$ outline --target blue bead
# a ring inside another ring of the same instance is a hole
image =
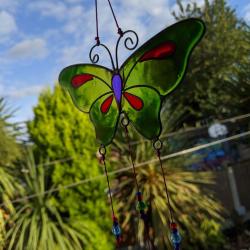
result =
[[[180,244],[181,240],[181,237],[178,231],[176,230],[175,232],[174,230],[171,234],[171,240],[174,245],[176,244]]]
[[[113,234],[116,236],[120,236],[121,234],[121,230],[119,226],[120,225],[113,225],[112,230]]]
[[[174,244],[174,250],[180,250],[180,244],[178,243],[176,244]]]

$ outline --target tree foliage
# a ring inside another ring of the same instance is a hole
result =
[[[190,17],[197,17],[204,20],[206,27],[206,34],[200,43],[195,49],[192,54],[188,70],[183,82],[175,92],[174,94],[169,96],[167,104],[171,110],[180,117],[179,124],[185,122],[193,125],[195,121],[211,116],[215,118],[228,117],[235,115],[247,113],[249,110],[250,101],[249,97],[250,81],[249,75],[250,61],[250,29],[244,22],[237,17],[235,11],[227,5],[226,1],[222,0],[209,1],[205,0],[203,7],[198,8],[196,4],[189,4],[185,6],[178,0],[179,10],[174,13],[176,20],[181,20]]]
[[[35,162],[30,158],[25,163],[26,173],[20,174],[20,166],[15,169],[11,167],[20,154],[20,149],[15,140],[14,127],[7,121],[13,112],[7,112],[4,100],[0,97],[0,176],[0,188],[1,200],[10,205],[7,210],[11,215],[6,228],[7,238],[6,249],[65,250],[76,249],[112,249],[109,239],[110,226],[109,209],[106,203],[107,198],[105,193],[106,185],[105,180],[94,181],[67,189],[61,188],[59,192],[52,193],[54,187],[58,188],[91,177],[99,175],[103,172],[96,159],[96,145],[94,131],[87,115],[80,113],[72,104],[69,96],[56,85],[53,91],[47,90],[40,95],[38,103],[34,110],[34,119],[27,125],[35,154]],[[175,92],[168,97],[163,107],[162,114],[164,131],[174,130],[186,123],[192,126],[196,120],[212,116],[218,118],[249,112],[250,100],[249,96],[250,86],[250,29],[223,0],[205,1],[203,7],[199,9],[195,3],[185,6],[178,0],[179,12],[174,13],[177,21],[190,17],[202,18],[207,26],[207,33],[192,55],[189,68],[184,81]],[[175,164],[169,163],[163,166],[168,167],[166,175],[172,200],[171,205],[180,227],[185,249],[221,249],[223,241],[220,231],[220,226],[217,222],[220,218],[220,207],[209,192],[204,193],[199,184],[212,184],[211,174],[195,174],[183,171],[179,168],[171,168]],[[159,169],[152,163],[138,169],[138,180],[144,195],[144,200],[148,202],[151,227],[150,235],[154,245],[161,249],[169,245],[166,228],[169,215],[164,191],[164,185]],[[136,191],[132,175],[128,172],[116,175],[116,181],[113,185],[114,194],[117,199],[121,222],[126,241],[135,245],[138,237],[143,242],[143,225],[138,222],[135,198]],[[117,168],[130,164],[127,157],[129,153],[127,147],[118,136],[113,146],[112,154]],[[146,161],[155,157],[153,150],[145,142],[134,148],[136,153],[136,162]],[[0,247],[5,241],[4,229],[1,224],[1,217],[6,211],[0,211]],[[17,196],[21,198],[14,208],[9,200]],[[33,199],[22,199],[34,194]],[[134,132],[132,137],[138,139],[138,135]],[[47,163],[38,167],[39,162]]]
[[[0,147],[0,165],[8,165],[17,159],[20,154],[20,148],[16,142],[15,137],[15,128],[14,124],[10,123],[9,120],[13,115],[13,110],[10,110],[7,105],[5,99],[0,97],[0,136],[1,140]]]
[[[34,117],[33,121],[29,123],[28,127],[31,139],[34,144],[35,155],[37,159],[50,160],[48,161],[59,160],[54,164],[46,167],[46,171],[49,175],[52,183],[58,186],[67,185],[91,177],[102,174],[102,169],[98,164],[96,157],[97,148],[94,131],[88,119],[88,115],[85,115],[78,111],[72,103],[68,95],[59,86],[55,86],[54,91],[47,90],[40,95],[38,103],[34,110]],[[87,226],[87,221],[91,220],[97,224],[100,230],[105,230],[109,221],[108,209],[105,192],[106,184],[104,179],[79,185],[69,189],[62,189],[54,201],[64,215],[74,221],[78,220],[84,222]],[[92,249],[100,249],[99,244],[91,245]],[[104,232],[100,234],[108,236]],[[110,249],[107,245],[105,249]]]
[[[196,121],[211,116],[215,118],[224,118],[249,112],[250,101],[249,96],[250,41],[249,36],[250,32],[249,28],[223,0],[209,1],[205,0],[203,8],[198,8],[196,4],[189,4],[185,6],[178,0],[179,12],[174,13],[177,21],[194,16],[203,19],[207,28],[206,34],[192,54],[188,70],[183,82],[173,94],[169,95],[161,112],[164,132],[168,132],[180,128],[185,122],[189,125],[195,125]],[[202,189],[206,184],[211,183],[211,175],[190,173],[170,167],[179,165],[169,163],[165,165],[170,194],[173,209],[182,231],[183,239],[183,249],[223,249],[223,239],[219,217],[220,206],[214,199],[211,192]],[[170,244],[166,238],[166,223],[167,209],[162,179],[158,170],[152,163],[137,170],[137,176],[146,201],[148,201],[154,229],[152,236],[156,244]],[[133,238],[133,232],[137,232],[139,238],[143,240],[142,227],[134,227],[130,236],[131,228],[127,225],[135,225],[137,214],[135,210],[136,203],[135,198],[136,191],[132,174],[118,174],[117,185],[114,185],[114,190],[117,190],[116,197],[120,200],[119,205],[124,231],[129,234],[128,239],[135,243],[137,238]],[[135,148],[137,163],[153,158],[152,150],[142,145]],[[114,145],[116,151],[123,157],[117,161],[118,166],[124,165],[124,159],[128,152],[125,146],[116,141]],[[137,138],[137,136],[131,133],[133,138]],[[164,249],[162,245],[159,249]]]
[[[222,222],[221,212],[222,208],[209,188],[214,182],[214,178],[212,173],[197,173],[184,171],[181,165],[181,161],[178,163],[169,161],[164,163],[163,167],[166,174],[167,183],[171,201],[171,206],[175,220],[179,225],[181,234],[183,238],[181,246],[185,249],[221,249],[223,242],[223,237],[221,231],[221,227],[218,222]],[[171,244],[169,238],[168,224],[170,220],[170,216],[164,184],[159,163],[152,147],[151,143],[141,141],[138,145],[133,146],[133,156],[136,163],[147,162],[149,159],[157,162],[148,163],[136,169],[137,179],[141,191],[142,191],[144,200],[148,205],[148,213],[150,220],[150,232],[151,244],[157,249],[171,249]],[[115,175],[118,181],[114,183],[115,197],[119,201],[118,206],[125,238],[131,245],[136,244],[138,238],[141,245],[145,244],[145,232],[144,225],[139,218],[138,210],[136,212],[136,186],[134,182],[132,169]],[[116,162],[119,167],[130,165],[129,152],[125,144],[116,142],[115,150],[118,152]],[[207,240],[214,236],[213,242]],[[161,153],[166,155],[166,150]]]
[[[5,207],[0,209],[0,249],[3,249],[5,242],[5,226],[4,219],[10,215],[8,214],[14,211],[13,203],[12,205],[11,201],[17,194],[17,190],[21,189],[20,183],[17,182],[16,170],[14,166],[14,162],[21,156],[20,144],[19,146],[16,142],[16,137],[17,132],[15,124],[11,123],[9,120],[13,115],[13,110],[9,108],[6,103],[5,99],[0,97],[0,177],[0,203],[5,203]]]
[[[22,185],[25,191],[20,197],[18,202],[15,205],[15,212],[11,214],[7,224],[7,234],[6,249],[13,250],[31,249],[44,250],[66,250],[89,249],[90,246],[93,245],[98,238],[102,238],[102,243],[99,244],[99,248],[94,247],[90,249],[101,249],[107,245],[106,239],[97,235],[98,229],[91,221],[84,223],[80,223],[81,227],[78,226],[76,222],[62,216],[61,215],[59,210],[53,202],[54,190],[57,186],[56,185],[48,187],[48,178],[45,174],[45,170],[41,165],[36,167],[31,152],[23,163],[26,170],[22,179]],[[28,199],[26,197],[28,196],[32,196]]]

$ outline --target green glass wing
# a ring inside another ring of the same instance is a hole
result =
[[[192,50],[202,37],[205,31],[205,25],[201,20],[192,18],[177,23],[163,30],[143,45],[127,59],[121,67],[120,71],[125,83],[126,87],[130,87],[136,85],[143,85],[150,86],[156,89],[161,95],[165,95],[172,91],[182,80],[187,67],[189,58]]]
[[[78,64],[74,65],[65,68],[61,72],[59,76],[59,81],[60,85],[66,89],[70,94],[75,105],[83,112],[88,113],[93,102],[102,95],[110,91],[111,91],[111,86],[112,72],[108,69],[104,67],[96,65],[88,64]]]
[[[124,96],[123,101],[123,110],[127,115],[130,120],[137,131],[146,138],[151,140],[156,138],[160,135],[161,131],[161,122],[160,118],[161,102],[161,97],[159,93],[154,89],[150,87],[146,86],[136,86],[134,87],[130,87],[125,89],[123,95]],[[138,98],[142,101],[142,105],[139,103],[137,104],[137,108],[135,108]],[[129,96],[125,97],[125,94],[129,94],[131,96],[136,99],[128,99]]]
[[[111,143],[115,134],[119,118],[119,110],[117,106],[117,104],[114,98],[113,97],[113,93],[109,93],[104,95],[100,97],[95,101],[91,107],[90,112],[90,118],[95,127],[96,137],[99,143],[100,143],[106,146],[107,145]],[[101,111],[106,102],[107,103],[110,98],[112,99],[111,102],[106,105],[106,112]]]

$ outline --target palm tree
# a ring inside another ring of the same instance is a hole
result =
[[[218,249],[223,243],[223,238],[220,232],[220,226],[217,222],[222,219],[220,214],[221,208],[218,202],[216,202],[211,193],[207,187],[213,183],[213,178],[212,173],[201,173],[188,172],[180,167],[182,162],[175,161],[169,162],[164,162],[163,166],[165,170],[168,187],[171,199],[170,203],[174,215],[174,219],[179,226],[182,237],[182,245],[184,249]],[[144,197],[144,201],[148,203],[148,212],[150,219],[150,231],[151,244],[158,249],[170,249],[168,222],[170,221],[170,216],[167,204],[164,184],[159,163],[152,162],[136,169],[138,182]],[[114,188],[116,190],[115,197],[118,202],[119,211],[121,216],[122,226],[125,236],[124,240],[129,244],[134,245],[139,241],[142,246],[144,243],[144,223],[138,220],[138,215],[136,211],[136,188],[131,170],[116,175],[117,181]],[[133,149],[135,161],[138,163],[157,158],[153,151],[152,145],[142,140],[140,144],[135,145]],[[114,147],[113,151],[119,152],[115,161],[116,167],[122,167],[130,165],[129,153],[126,145],[120,139],[115,141]],[[210,237],[214,239],[209,242],[205,241]],[[133,138],[138,137],[131,133]]]
[[[17,129],[16,124],[10,123],[9,120],[13,116],[14,112],[6,103],[5,99],[0,97],[0,139],[1,137],[0,150],[0,202],[2,202],[6,205],[0,209],[0,249],[2,249],[4,245],[5,237],[5,232],[4,221],[14,209],[13,205],[10,200],[16,196],[16,190],[20,190],[20,186],[16,179],[15,170],[13,164],[20,156],[20,146],[16,142],[16,136],[18,133]]]
[[[7,241],[6,244],[6,249],[11,250],[21,250],[25,249],[42,250],[72,250],[83,249],[83,246],[88,244],[92,237],[91,230],[87,224],[81,225],[81,229],[74,227],[74,222],[69,221],[67,217],[63,218],[54,202],[53,195],[53,191],[55,187],[48,188],[46,177],[43,168],[35,166],[34,160],[32,154],[29,153],[23,167],[26,170],[23,174],[22,186],[25,191],[15,205],[15,212],[11,214],[10,218],[7,223],[6,232]]]

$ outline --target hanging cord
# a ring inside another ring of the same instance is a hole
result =
[[[116,17],[111,3],[110,0],[108,0],[108,1],[112,14],[117,27],[117,31],[118,29],[117,33],[121,36],[123,36],[123,32],[119,25]]]
[[[157,154],[157,156],[159,160],[161,170],[163,179],[164,181],[165,190],[167,198],[167,203],[169,210],[170,216],[170,220],[169,224],[170,226],[171,234],[170,238],[174,247],[174,250],[179,250],[180,248],[181,237],[178,230],[177,225],[174,221],[173,218],[173,212],[170,201],[170,197],[167,185],[165,174],[163,167],[161,156],[161,152],[163,145],[162,141],[160,139],[157,139],[153,142],[153,146]]]
[[[113,201],[112,198],[110,185],[109,178],[106,165],[105,157],[106,153],[106,149],[105,146],[102,145],[99,149],[99,152],[102,158],[103,166],[104,164],[105,173],[107,181],[109,194],[110,202],[111,202],[112,216],[115,216],[113,205]]]
[[[104,145],[101,145],[99,149],[99,152],[102,158],[103,166],[104,164],[105,173],[107,181],[108,187],[109,196],[111,205],[112,215],[113,224],[112,231],[116,238],[117,243],[117,247],[119,245],[122,239],[121,236],[121,229],[119,225],[117,217],[115,216],[112,197],[111,191],[109,178],[107,169],[106,164],[105,157],[106,153],[106,149]]]
[[[173,223],[173,219],[172,208],[170,202],[170,196],[168,190],[167,184],[164,171],[162,162],[161,157],[161,150],[163,145],[161,140],[157,139],[153,144],[154,149],[156,150],[157,156],[158,157],[161,169],[162,175],[164,182],[165,190],[167,198],[167,204],[169,209],[170,215],[170,223]]]
[[[128,146],[130,156],[132,165],[134,181],[135,181],[137,192],[137,198],[138,202],[136,207],[139,212],[140,212],[140,216],[144,223],[145,230],[146,234],[146,236],[144,240],[146,244],[148,243],[147,249],[151,250],[150,241],[149,228],[149,224],[148,217],[145,211],[147,208],[147,206],[143,200],[143,197],[141,192],[140,191],[138,182],[136,177],[136,173],[134,160],[133,158],[131,145],[129,135],[128,128],[129,122],[130,124],[129,118],[125,115],[127,114],[123,113],[124,116],[122,117],[121,121],[122,127],[123,125],[126,134],[126,138]]]
[[[95,6],[96,20],[96,38],[95,36],[96,44],[99,45],[100,45],[99,31],[98,26],[99,26],[98,19],[98,7],[97,0],[95,0]]]
[[[140,191],[139,190],[139,185],[137,181],[136,175],[135,166],[134,160],[132,155],[132,151],[129,135],[128,128],[127,128],[130,122],[128,118],[129,117],[123,116],[125,117],[122,117],[121,122],[122,126],[123,126],[125,131],[126,137],[127,142],[130,156],[132,165],[134,181],[135,181],[137,190],[137,195]]]

